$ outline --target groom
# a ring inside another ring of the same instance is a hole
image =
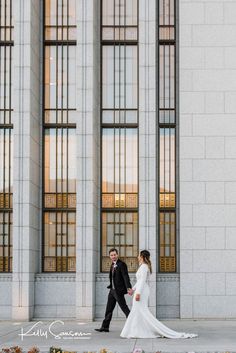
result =
[[[113,248],[109,250],[109,255],[112,261],[112,263],[109,274],[110,284],[107,288],[110,289],[108,296],[107,306],[106,307],[105,318],[103,321],[101,328],[95,329],[96,331],[101,332],[109,332],[109,327],[112,317],[113,311],[115,307],[117,302],[127,318],[130,312],[130,311],[126,303],[124,296],[127,292],[131,295],[132,286],[131,285],[126,264],[118,258],[118,253],[117,249]]]

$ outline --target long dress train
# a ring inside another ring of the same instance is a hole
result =
[[[163,337],[175,339],[178,338],[193,338],[199,335],[191,333],[179,332],[175,331],[169,328],[155,318],[149,310],[148,305],[148,301],[150,290],[148,285],[147,280],[149,276],[149,269],[147,264],[142,264],[136,273],[136,277],[137,281],[133,289],[135,290],[133,298],[133,303],[131,311],[126,321],[120,336],[126,338],[150,338]],[[136,301],[135,298],[136,293],[140,293],[140,301]]]

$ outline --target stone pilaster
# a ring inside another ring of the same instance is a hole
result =
[[[156,275],[157,233],[156,214],[157,216],[156,191],[156,100],[156,10],[156,0],[141,0],[139,2],[139,246],[140,250],[147,249],[151,252],[153,267],[153,274],[150,279],[150,283],[151,291],[149,304],[152,311],[156,314]]]
[[[40,160],[40,69],[39,63],[40,37],[40,0],[13,0],[14,33],[13,70],[12,80],[13,84],[12,92],[13,98],[14,149],[13,162],[14,169],[13,176],[13,271],[12,294],[12,319],[23,320],[28,320],[33,317],[34,307],[34,280],[35,274],[39,269],[39,234],[40,214],[39,210]]]
[[[77,56],[76,60],[77,64],[77,110],[78,114],[77,129],[77,211],[76,268],[76,318],[81,319],[93,320],[95,313],[95,274],[98,270],[99,262],[98,250],[99,238],[99,198],[100,192],[98,176],[99,174],[99,156],[100,132],[99,128],[100,120],[99,95],[99,27],[99,2],[91,0],[77,0]]]

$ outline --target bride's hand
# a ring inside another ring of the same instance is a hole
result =
[[[136,301],[140,301],[140,294],[136,294],[135,299]]]

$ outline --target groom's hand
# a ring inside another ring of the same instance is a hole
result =
[[[136,301],[140,301],[140,294],[136,294],[135,299]]]
[[[128,290],[127,290],[129,295],[132,296],[133,292],[134,292],[132,288],[128,288]]]

